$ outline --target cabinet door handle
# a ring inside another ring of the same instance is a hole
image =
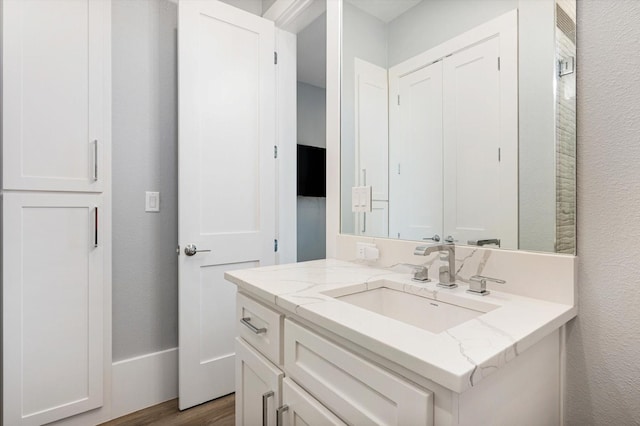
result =
[[[94,209],[94,239],[93,243],[94,247],[98,247],[98,208],[97,205]]]
[[[282,414],[287,411],[288,411],[289,408],[286,404],[277,409],[276,418],[276,426],[282,426]]]
[[[268,399],[274,395],[274,391],[268,391],[262,395],[262,424],[263,426],[267,426],[268,420],[268,409],[267,405]]]
[[[98,141],[97,139],[93,141],[93,180],[96,181],[98,180]]]
[[[266,332],[268,330],[265,328],[259,328],[254,325],[250,322],[251,318],[249,317],[245,317],[241,319],[241,323],[245,325],[247,327],[255,334],[261,334]]]

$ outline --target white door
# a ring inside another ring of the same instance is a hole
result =
[[[274,26],[272,22],[214,0],[192,0],[179,2],[179,355],[179,388],[180,410],[234,391],[235,286],[224,279],[224,272],[228,270],[269,265],[274,263],[275,208],[274,111],[275,87],[274,60]],[[188,244],[202,251],[190,256],[184,255]]]
[[[443,200],[442,175],[443,170],[442,161],[442,62],[440,61],[428,66],[391,80],[390,115],[390,192],[389,197],[390,237],[414,240],[420,240],[442,234],[442,204]]]
[[[110,74],[110,22],[111,4],[107,1],[79,0],[5,0],[2,5],[3,127],[3,188],[14,190],[45,190],[99,192],[103,190],[104,154],[110,135],[110,108],[111,86],[105,82]]]
[[[386,202],[388,197],[388,85],[387,70],[355,57],[354,63],[355,83],[355,148],[356,152],[355,161],[355,179],[356,185],[372,187],[372,201]],[[356,229],[360,235],[383,237],[388,237],[388,210],[377,208],[374,219],[378,226],[373,226],[372,213],[356,213]]]
[[[236,394],[235,398],[236,406],[236,425],[255,425],[272,426],[276,425],[276,409],[280,406],[281,398],[281,383],[284,373],[256,351],[241,338],[236,338]]]
[[[105,233],[97,227],[98,214],[102,206],[102,196],[82,194],[3,193],[3,200],[3,399],[2,417],[5,425],[41,425],[102,406],[103,402],[103,335],[104,293],[103,270]]]
[[[361,213],[360,216],[360,220],[358,224],[360,232],[359,234],[364,236],[379,237],[388,237],[388,201],[372,201],[371,212]]]
[[[388,89],[387,70],[362,60],[355,58],[354,65],[356,86],[355,91],[355,131],[357,184],[372,186],[372,200],[386,201],[388,197]]]
[[[288,378],[283,379],[283,408],[281,408],[282,424],[288,426],[308,426],[312,425],[325,426],[335,425],[334,426],[346,425],[328,409]]]
[[[501,182],[506,179],[517,185],[517,176],[505,176],[505,162],[501,160],[501,145],[512,142],[501,139],[501,126],[508,126],[501,119],[501,84],[499,67],[500,43],[499,37],[494,37],[444,59],[444,190],[445,234],[462,244],[481,239],[517,240],[517,226],[506,230],[500,223],[512,223],[513,221],[502,220],[503,204],[509,201],[504,198],[508,195],[501,193]],[[517,161],[513,157],[508,161]]]

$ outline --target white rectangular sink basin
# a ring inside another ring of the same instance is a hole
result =
[[[477,317],[485,313],[485,312],[467,308],[384,287],[335,297],[339,300],[396,320],[412,325],[433,333],[438,333]]]

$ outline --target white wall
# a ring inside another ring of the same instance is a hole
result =
[[[555,50],[555,0],[519,0],[519,177],[519,247],[523,249],[550,252],[555,252],[556,229],[556,122],[554,84],[556,77]]]
[[[388,62],[391,67],[440,44],[472,28],[518,7],[518,0],[448,0],[444,1],[436,0],[424,0],[419,4],[389,23],[388,29],[389,45]],[[528,0],[532,1],[544,1],[542,0]]]
[[[326,88],[326,13],[324,13],[297,34],[297,81],[321,88]]]
[[[346,2],[343,5],[343,37],[341,94],[342,98],[341,105],[341,229],[343,233],[353,234],[355,230],[354,215],[351,211],[351,188],[355,182],[355,153],[354,104],[355,100],[354,71],[354,58],[359,58],[387,69],[387,27],[385,23]]]
[[[297,143],[303,145],[326,148],[326,127],[325,123],[326,109],[326,89],[310,85],[302,82],[298,82],[297,87],[297,109],[298,113],[297,124]]]
[[[305,261],[325,258],[326,246],[326,199],[321,197],[309,197],[297,196],[297,261]],[[298,81],[297,88],[297,144],[312,146],[326,148],[326,90],[322,87],[315,86]],[[312,51],[317,56],[322,56],[326,48],[326,41],[318,39],[317,34],[323,32],[318,29],[318,23],[326,26],[326,15],[322,15],[298,36],[298,70],[311,66],[313,64],[299,62],[308,60],[308,55],[300,53]],[[322,83],[325,78],[326,72],[319,74],[315,72],[306,74],[314,76],[305,80]],[[319,60],[326,65],[326,60]]]
[[[579,313],[577,319],[568,326],[567,388],[566,424],[571,426],[594,425],[640,425],[640,225],[640,167],[640,76],[637,71],[640,67],[640,3],[636,0],[578,0],[578,57],[577,61],[578,133],[578,225],[577,234],[579,263],[578,272]]]

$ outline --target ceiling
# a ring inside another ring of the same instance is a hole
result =
[[[349,3],[386,23],[390,22],[411,8],[418,4],[423,0],[345,0]]]

